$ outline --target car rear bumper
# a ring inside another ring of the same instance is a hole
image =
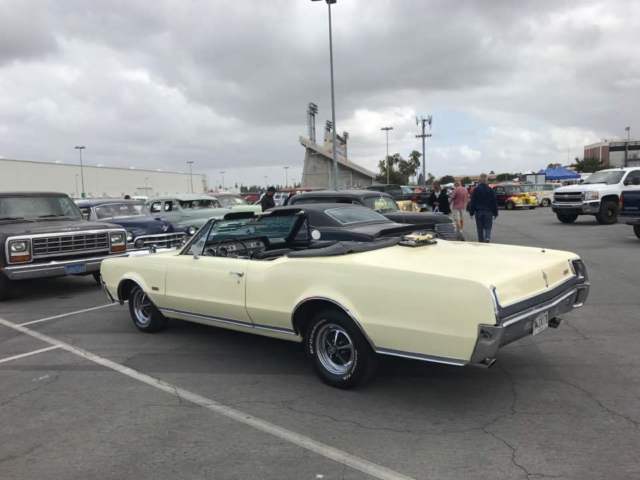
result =
[[[81,275],[99,272],[101,263],[104,259],[127,256],[127,252],[122,254],[112,254],[87,258],[81,258],[59,261],[53,260],[46,262],[21,265],[7,266],[1,271],[11,280],[23,280],[39,278],[45,278],[72,275]],[[79,267],[74,270],[74,266]],[[75,271],[76,273],[69,273]]]
[[[494,325],[482,324],[478,326],[478,336],[469,364],[484,365],[491,365],[495,359],[496,354],[501,347],[527,336],[533,335],[534,321],[542,317],[548,321],[548,327],[557,328],[561,321],[559,316],[582,306],[588,297],[590,285],[584,269],[584,275],[580,276],[554,291],[552,297],[545,296],[541,298],[528,300],[524,309],[515,312],[510,308],[502,309],[497,305],[498,324]],[[506,312],[505,316],[500,315],[501,311]]]
[[[600,201],[594,201],[592,202],[571,203],[565,202],[552,202],[552,209],[554,213],[573,214],[595,214],[599,213],[600,209]]]

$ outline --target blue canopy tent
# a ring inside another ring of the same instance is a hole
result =
[[[580,174],[562,167],[556,168],[549,168],[540,170],[539,174],[544,174],[546,178],[546,181],[560,181],[580,179]]]

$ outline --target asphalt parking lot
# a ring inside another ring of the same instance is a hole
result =
[[[126,306],[105,306],[106,299],[90,277],[23,283],[17,298],[0,304],[0,474],[1,480],[114,478],[195,479],[354,479],[358,478],[493,479],[558,478],[565,479],[640,478],[640,299],[639,291],[640,242],[627,225],[600,226],[589,216],[570,226],[559,223],[548,209],[500,213],[493,241],[570,250],[580,253],[589,269],[593,288],[587,306],[565,317],[559,329],[504,347],[492,369],[458,368],[385,357],[377,378],[366,387],[344,392],[325,386],[314,376],[299,345],[176,321],[166,331],[153,335],[138,333],[130,321]],[[464,302],[464,292],[452,292],[452,299]],[[467,228],[469,239],[476,238],[472,228]]]

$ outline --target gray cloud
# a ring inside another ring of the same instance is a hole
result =
[[[159,1],[152,4],[143,0],[18,2],[0,0],[0,17],[7,26],[0,33],[0,156],[62,160],[73,155],[72,146],[79,141],[90,146],[86,155],[97,163],[181,168],[186,159],[194,159],[202,170],[228,169],[253,181],[261,181],[267,166],[300,165],[303,152],[296,139],[304,130],[304,110],[308,101],[318,102],[323,120],[329,115],[326,4],[306,1]],[[640,11],[634,2],[468,1],[434,1],[344,0],[333,7],[339,128],[352,129],[352,157],[373,168],[380,153],[379,122],[396,121],[393,146],[405,154],[417,146],[412,114],[426,112],[458,112],[466,124],[434,131],[430,162],[437,174],[453,170],[525,169],[565,158],[568,146],[572,155],[580,153],[581,143],[618,134],[637,112],[640,70],[632,54]],[[261,167],[258,179],[247,167]]]

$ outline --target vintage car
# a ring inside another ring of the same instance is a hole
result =
[[[520,208],[533,209],[538,206],[538,200],[534,193],[527,193],[521,185],[515,184],[497,184],[490,186],[494,189],[498,206],[510,210]]]
[[[239,195],[228,193],[216,193],[211,196],[216,199],[220,204],[224,208],[230,209],[232,211],[237,211],[261,213],[262,210],[260,206],[251,204],[249,202]]]
[[[525,193],[531,194],[536,196],[537,200],[538,206],[547,207],[551,206],[553,200],[554,190],[559,186],[550,183],[538,184],[527,183],[521,185]]]
[[[98,221],[105,221],[119,226],[127,230],[127,237],[128,251],[155,249],[174,249],[182,245],[186,236],[185,232],[176,232],[172,225],[168,222],[147,214],[143,202],[132,200],[104,199],[85,199],[76,201],[85,220]]]
[[[203,194],[181,194],[154,198],[147,201],[146,206],[150,215],[170,223],[176,232],[184,232],[190,236],[192,235],[211,218],[221,218],[231,210],[224,207],[214,198],[209,195]]]
[[[554,250],[503,245],[445,241],[420,233],[365,242],[323,240],[302,208],[267,211],[252,223],[211,220],[178,252],[104,261],[101,272],[107,295],[114,301],[127,302],[134,325],[143,332],[156,332],[166,327],[168,317],[303,343],[305,349],[321,379],[334,387],[349,388],[367,379],[373,372],[379,354],[453,365],[492,365],[501,346],[559,325],[561,315],[583,305],[590,289],[585,266],[576,254]]]
[[[126,233],[120,226],[109,223],[83,220],[80,210],[66,194],[49,192],[2,192],[0,196],[0,300],[6,299],[11,292],[11,286],[14,281],[70,275],[94,275],[97,281],[100,264],[103,259],[127,254]]]
[[[296,195],[289,199],[287,205],[306,205],[316,203],[343,203],[361,205],[376,211],[392,221],[401,224],[413,225],[416,229],[432,231],[442,238],[453,240],[464,240],[462,233],[458,231],[454,222],[449,216],[439,213],[402,211],[397,203],[388,193],[366,190],[348,190],[334,191],[318,191],[306,192]]]

